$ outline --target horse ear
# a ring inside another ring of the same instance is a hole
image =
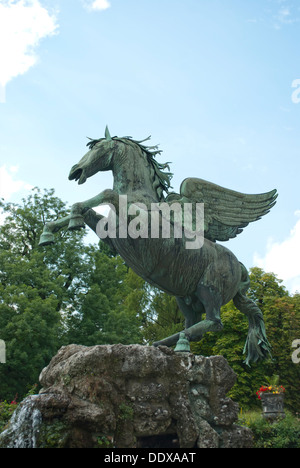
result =
[[[112,139],[109,131],[108,126],[106,126],[105,133],[105,137],[107,140],[111,140]]]

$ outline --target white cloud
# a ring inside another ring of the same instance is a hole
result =
[[[46,8],[42,6],[39,0],[0,0],[0,62],[1,66],[0,71],[0,102],[5,102],[5,87],[7,83],[17,76],[26,73],[32,66],[36,64],[38,57],[36,53],[36,49],[42,39],[57,33],[57,24],[56,17],[50,14]]]
[[[0,167],[0,200],[2,197],[5,201],[9,201],[9,200],[13,194],[19,192],[33,189],[33,186],[21,180],[16,180],[16,175],[19,169],[19,166],[12,166],[8,167],[4,165]],[[7,214],[0,213],[0,224],[3,224]]]
[[[5,200],[9,200],[13,194],[22,190],[30,190],[34,187],[21,180],[15,180],[15,177],[19,169],[18,166],[14,166],[8,167],[4,165],[0,167],[0,198],[4,198]]]
[[[111,5],[109,1],[107,0],[91,0],[89,1],[85,0],[84,3],[85,6],[88,10],[93,11],[102,11],[107,9],[110,8]]]
[[[279,0],[278,3],[280,5],[279,9],[273,18],[274,23],[274,27],[277,29],[281,29],[282,26],[291,24],[298,23],[300,19],[299,16],[299,12],[297,3],[296,6],[293,1],[287,0]]]
[[[299,219],[290,233],[287,239],[282,242],[277,242],[272,239],[268,241],[266,256],[261,257],[256,253],[254,256],[254,265],[264,269],[267,272],[272,272],[278,275],[278,278],[283,280],[284,284],[291,293],[300,292],[300,219]],[[300,217],[300,212],[299,210],[295,212],[296,217]]]
[[[268,0],[266,7],[261,9],[259,17],[253,17],[247,20],[247,22],[255,24],[264,24],[271,25],[275,29],[279,30],[288,25],[291,25],[300,21],[299,10],[299,6],[297,1],[293,0]]]

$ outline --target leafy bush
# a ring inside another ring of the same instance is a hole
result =
[[[248,427],[252,430],[254,436],[255,448],[300,448],[300,420],[287,411],[286,418],[273,423],[267,422],[261,415],[261,413],[249,413],[240,418],[239,423]]]
[[[4,402],[0,402],[0,434],[5,428],[5,427],[9,421],[13,413],[17,408],[18,404],[14,401],[10,402],[12,403],[7,403],[5,400]]]

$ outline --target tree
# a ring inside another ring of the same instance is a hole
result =
[[[280,280],[272,273],[265,273],[261,268],[252,268],[250,272],[251,285],[248,294],[259,306],[263,313],[265,322],[268,339],[272,347],[272,356],[266,361],[252,364],[250,369],[243,361],[243,349],[248,329],[247,319],[236,309],[232,302],[223,307],[221,311],[221,316],[224,328],[220,334],[207,334],[202,341],[192,346],[193,351],[198,354],[209,355],[221,354],[225,357],[237,375],[237,382],[229,394],[234,400],[239,402],[240,406],[245,409],[252,408],[257,406],[256,392],[259,387],[266,383],[266,378],[276,374],[280,376],[280,383],[287,389],[286,398],[286,404],[292,411],[300,407],[299,392],[299,367],[292,363],[291,356],[291,343],[300,336],[300,295],[290,296]]]
[[[91,345],[117,343],[139,343],[143,342],[142,329],[145,322],[148,299],[148,290],[145,282],[126,266],[121,257],[111,252],[102,241],[99,245],[85,245],[84,240],[85,231],[73,232],[63,229],[56,234],[54,246],[38,247],[39,238],[46,222],[68,215],[69,211],[61,200],[54,196],[54,189],[41,191],[37,187],[21,204],[1,203],[2,212],[6,215],[4,223],[0,228],[0,338],[7,343],[7,363],[0,366],[0,399],[13,399],[17,392],[21,399],[27,389],[37,382],[40,373],[60,347],[72,343]]]
[[[8,363],[0,365],[0,399],[12,400],[18,392],[19,400],[38,379],[39,374],[61,346],[73,343],[88,345],[120,343],[151,343],[184,329],[184,319],[177,305],[175,298],[152,288],[133,272],[118,255],[110,251],[102,241],[97,245],[85,245],[84,240],[84,231],[70,232],[65,229],[56,234],[56,245],[39,248],[37,244],[45,222],[67,215],[69,211],[61,200],[54,195],[54,190],[40,190],[36,188],[21,204],[16,204],[0,202],[0,207],[6,216],[4,222],[0,227],[0,338],[6,342]],[[291,362],[292,342],[300,337],[300,294],[290,296],[277,277],[258,268],[253,268],[250,273],[251,284],[249,295],[260,307],[264,315],[268,338],[272,346],[272,359],[262,363],[253,364],[251,370],[243,361],[243,349],[248,330],[247,318],[234,307],[232,302],[223,307],[221,313],[224,328],[221,333],[207,333],[199,343],[192,344],[192,352],[208,356],[220,354],[225,357],[238,376],[236,384],[230,394],[245,410],[257,404],[256,391],[265,381],[265,377],[278,373],[282,385],[287,388],[286,399],[288,407],[295,411],[300,407],[299,388],[300,366]]]
[[[151,343],[155,341],[158,341],[166,337],[181,331],[184,329],[184,318],[177,304],[175,297],[169,295],[155,288],[150,288],[151,292],[151,301],[149,305],[147,324],[144,331],[144,335],[147,342]]]
[[[67,211],[63,202],[54,196],[54,190],[47,190],[43,193],[36,187],[27,199],[23,199],[21,204],[6,203],[2,201],[0,206],[5,216],[4,224],[0,226],[0,338],[6,342],[7,350],[7,363],[0,366],[0,399],[12,399],[17,392],[20,398],[26,391],[26,387],[36,383],[40,372],[53,356],[61,345],[60,340],[64,327],[63,320],[64,314],[76,309],[79,292],[87,288],[86,273],[88,266],[86,255],[86,247],[83,242],[84,233],[61,232],[57,237],[55,246],[44,249],[38,247],[39,238],[45,222],[56,218]]]
[[[142,325],[145,319],[144,309],[147,305],[148,298],[147,289],[144,281],[140,278],[130,269],[126,265],[119,255],[113,255],[102,241],[99,249],[90,247],[90,274],[88,279],[89,287],[88,291],[82,295],[81,305],[77,312],[69,317],[68,324],[67,341],[90,346],[97,344],[107,344],[120,343],[124,344],[141,343],[143,339],[142,334]]]
[[[288,297],[289,293],[283,285],[282,287],[282,280],[278,279],[274,273],[268,273],[264,272],[261,268],[255,267],[250,270],[250,288],[248,292],[248,296],[256,302],[259,307],[263,310],[266,303],[270,298],[277,297]]]
[[[273,359],[269,363],[267,367],[268,376],[274,374],[280,376],[280,382],[286,389],[285,401],[287,406],[294,411],[300,408],[299,381],[300,381],[300,367],[292,362],[292,342],[300,337],[300,298],[298,294],[294,296],[277,297],[269,298],[264,308],[265,321],[269,339],[272,346],[272,355]]]
[[[281,384],[286,388],[286,405],[293,411],[300,407],[299,384],[300,370],[299,366],[293,364],[291,357],[292,353],[292,344],[295,339],[299,338],[300,334],[300,299],[298,294],[291,296],[274,273],[266,273],[262,270],[258,268],[253,268],[250,275],[251,283],[250,292],[259,305],[264,315],[268,337],[272,347],[272,359],[265,363],[264,369],[266,376],[279,375]]]

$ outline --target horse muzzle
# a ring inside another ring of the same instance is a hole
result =
[[[69,176],[69,180],[73,180],[78,181],[79,186],[80,185],[86,182],[87,178],[84,169],[80,168],[76,165],[71,169]]]

